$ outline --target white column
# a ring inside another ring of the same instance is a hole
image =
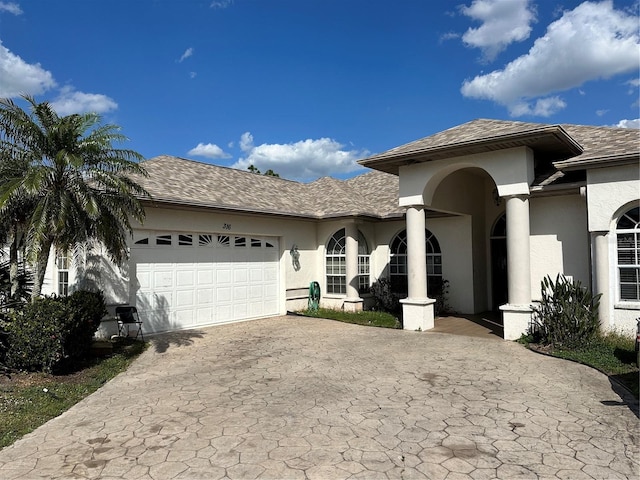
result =
[[[506,204],[507,234],[507,258],[508,280],[508,300],[510,305],[530,305],[531,301],[530,245],[529,202],[526,196],[512,196],[507,199]]]
[[[407,245],[408,297],[410,299],[423,299],[427,298],[426,242],[425,225],[425,213],[422,206],[412,206],[407,209],[406,217]]]
[[[345,225],[345,243],[346,265],[346,298],[344,302],[344,309],[347,311],[357,311],[362,310],[363,304],[363,300],[359,297],[358,286],[358,231],[356,222]]]
[[[529,203],[527,195],[515,195],[506,198],[507,246],[508,294],[508,304],[500,307],[503,312],[504,330],[504,338],[508,340],[518,339],[521,335],[527,332],[531,318],[531,284]]]
[[[403,311],[403,328],[407,330],[427,330],[434,327],[434,306],[435,300],[428,298],[427,291],[426,248],[425,221],[425,214],[423,205],[408,206],[406,217],[407,243],[408,298],[401,300]]]
[[[593,290],[593,295],[601,294],[598,313],[601,329],[605,329],[609,327],[610,317],[609,313],[610,303],[610,296],[609,291],[610,287],[609,278],[609,260],[608,231],[602,231],[600,232],[592,232],[592,259],[593,277],[594,281]]]

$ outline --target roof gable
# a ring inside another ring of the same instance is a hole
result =
[[[466,123],[364,159],[358,162],[364,166],[391,173],[397,174],[400,166],[414,163],[448,158],[521,146],[527,146],[533,150],[537,158],[550,162],[557,162],[559,168],[563,167],[563,162],[572,158],[570,165],[587,160],[607,159],[611,156],[619,156],[639,155],[638,130],[570,125],[554,125],[498,120],[478,119]]]

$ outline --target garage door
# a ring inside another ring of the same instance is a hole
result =
[[[191,328],[279,314],[278,301],[278,257],[277,238],[204,233],[158,232],[138,232],[134,233],[134,244],[131,251],[132,279],[132,288],[135,292],[136,305],[144,322],[145,331],[158,332]]]

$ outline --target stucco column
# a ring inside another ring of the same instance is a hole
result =
[[[401,300],[403,307],[403,328],[409,330],[426,330],[434,327],[434,310],[433,305],[436,301],[428,298],[427,289],[426,248],[425,219],[424,207],[420,205],[408,206],[406,215],[407,249],[408,298]]]
[[[344,310],[349,311],[357,311],[362,310],[363,304],[363,300],[359,297],[358,286],[358,229],[356,223],[352,222],[345,225],[345,243],[346,265],[346,298],[344,302]]]
[[[531,284],[529,202],[527,195],[514,195],[506,198],[507,261],[508,279],[508,304],[500,307],[503,312],[504,328],[504,339],[515,340],[528,330],[531,317]]]
[[[426,258],[425,212],[422,206],[412,206],[407,209],[406,217],[407,245],[408,299],[422,299],[427,298],[427,281]]]
[[[592,251],[593,285],[593,295],[601,294],[598,313],[601,329],[605,329],[609,326],[610,320],[609,312],[610,304],[610,299],[609,290],[610,286],[609,277],[609,241],[607,231],[591,232]]]
[[[529,204],[527,196],[513,196],[508,198],[506,202],[507,258],[508,280],[508,300],[510,305],[530,305],[531,301],[530,243]]]

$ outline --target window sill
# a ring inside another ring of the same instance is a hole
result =
[[[614,309],[625,310],[640,310],[640,302],[618,302],[614,304]]]

